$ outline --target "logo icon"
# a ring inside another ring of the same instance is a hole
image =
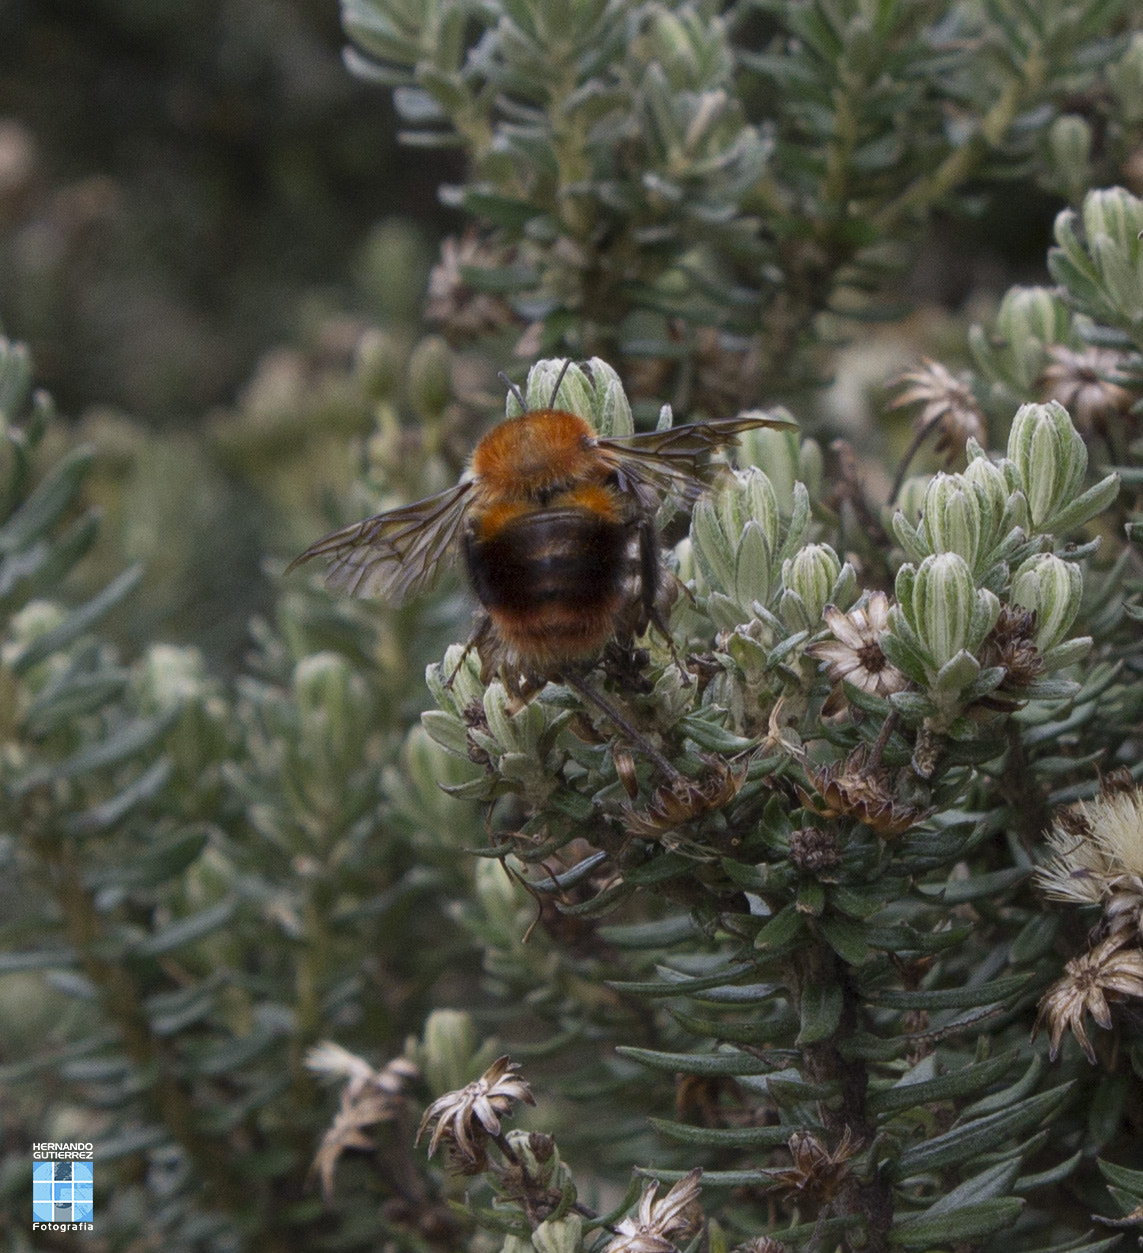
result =
[[[49,1224],[56,1230],[93,1230],[93,1189],[94,1177],[91,1146],[86,1144],[43,1144],[33,1146],[33,1229]]]

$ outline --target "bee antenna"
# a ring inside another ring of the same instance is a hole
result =
[[[500,371],[497,376],[500,381],[502,381],[517,401],[521,408],[522,412],[528,412],[528,406],[524,396],[519,387],[516,383],[512,381],[504,371]]]
[[[549,404],[549,409],[554,409],[560,388],[569,369],[572,363],[572,358],[568,357],[565,361],[563,366],[557,378],[554,386]]]

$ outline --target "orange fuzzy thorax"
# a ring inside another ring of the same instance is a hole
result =
[[[539,494],[600,478],[601,460],[591,445],[596,435],[589,423],[576,415],[556,410],[536,410],[499,424],[479,442],[472,459],[472,472],[487,499],[502,501],[515,498],[534,498]]]

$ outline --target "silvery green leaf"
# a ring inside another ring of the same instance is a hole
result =
[[[972,616],[965,646],[974,653],[978,650],[997,621],[1001,606],[999,598],[991,591],[985,588],[978,588],[975,595]]]
[[[744,606],[756,600],[764,604],[769,600],[772,585],[770,549],[767,539],[758,523],[752,519],[746,523],[736,546],[734,577],[730,587],[737,601]]]
[[[919,564],[931,551],[918,529],[911,524],[902,510],[898,509],[892,516],[890,525],[896,539],[910,561]]]
[[[977,679],[981,671],[980,663],[969,652],[961,650],[941,667],[931,685],[932,691],[953,694],[961,693]]]
[[[634,433],[634,424],[630,405],[617,372],[607,363],[597,357],[593,357],[587,362],[593,386],[593,408],[590,416],[596,429],[603,437],[621,437]]]
[[[724,594],[734,587],[734,552],[722,527],[719,513],[712,498],[705,497],[697,503],[693,512],[690,531],[694,558],[708,586],[716,593]]]
[[[894,709],[909,721],[913,723],[918,723],[925,719],[935,717],[939,711],[935,703],[929,698],[918,692],[904,691],[890,694],[889,700]]]
[[[704,605],[706,613],[716,628],[723,631],[732,630],[748,619],[749,615],[736,601],[719,592],[712,592],[707,597]]]
[[[1069,503],[1062,506],[1051,518],[1051,527],[1054,534],[1061,536],[1079,528],[1111,506],[1118,494],[1120,484],[1118,475],[1110,474]]]
[[[1092,638],[1086,636],[1067,640],[1048,650],[1043,656],[1045,668],[1050,671],[1069,667],[1078,664],[1090,653],[1093,643]]]
[[[777,555],[779,560],[793,555],[804,544],[811,520],[811,510],[808,490],[803,483],[797,481],[793,484],[792,495],[793,508],[787,528],[786,535]]]

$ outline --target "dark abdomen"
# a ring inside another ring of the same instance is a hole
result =
[[[473,588],[505,643],[522,664],[541,668],[587,657],[601,650],[614,633],[616,616],[632,598],[631,528],[580,508],[541,509],[512,518],[489,537],[468,536],[464,548]]]

